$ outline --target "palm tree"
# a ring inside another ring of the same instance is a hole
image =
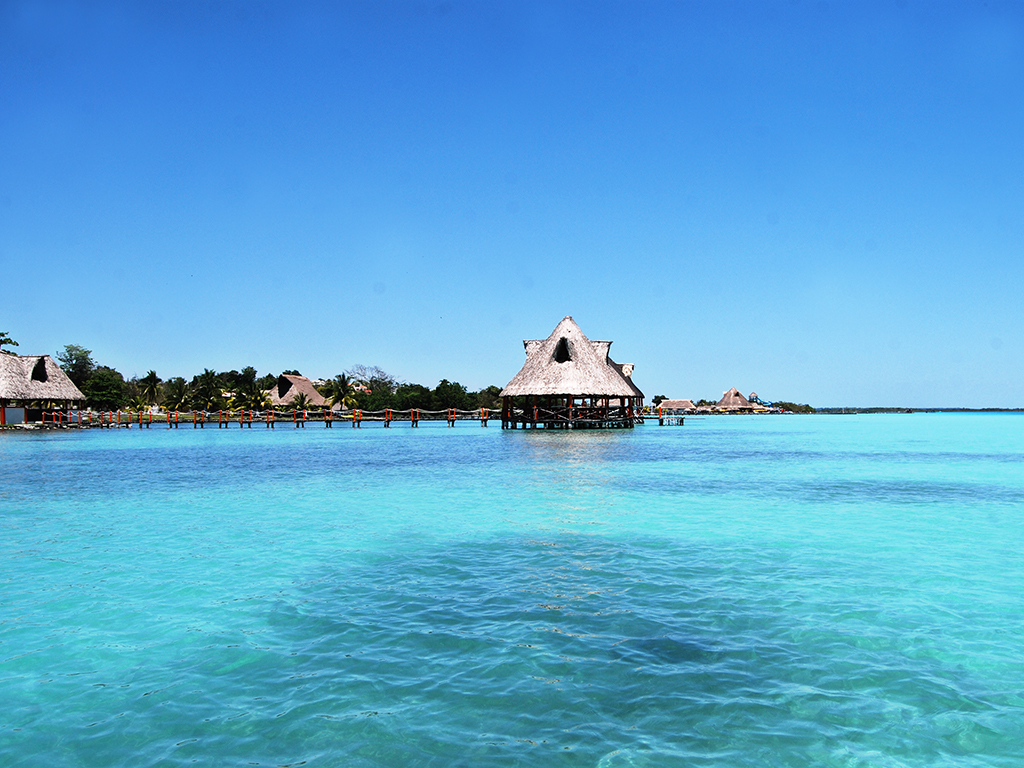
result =
[[[147,411],[151,403],[149,399],[141,395],[139,395],[130,399],[128,403],[129,409],[134,411],[141,412]]]
[[[297,411],[304,411],[309,409],[311,404],[308,396],[304,393],[298,393],[293,399],[291,403],[292,408]]]
[[[19,346],[18,342],[14,341],[7,332],[0,332],[0,353],[13,355],[14,353],[8,350],[3,350],[2,346],[11,346],[15,347]]]
[[[146,404],[155,404],[159,402],[160,396],[160,386],[161,380],[157,375],[155,371],[150,370],[144,378],[138,380],[139,393],[141,397],[145,399]]]
[[[344,374],[340,374],[328,383],[330,390],[329,403],[332,407],[339,404],[344,408],[352,408],[358,405],[358,401],[355,395],[355,389],[351,380]]]
[[[245,381],[242,386],[238,387],[231,400],[231,407],[236,408],[250,410],[263,410],[269,406],[269,398],[266,392],[261,389],[256,381]]]
[[[191,400],[194,407],[205,411],[216,410],[223,406],[222,384],[216,372],[208,368],[193,379]]]
[[[175,411],[184,409],[190,397],[190,388],[186,381],[181,377],[174,377],[165,383],[164,389],[163,404],[166,411]]]

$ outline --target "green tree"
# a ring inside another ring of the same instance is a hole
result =
[[[180,377],[174,377],[165,383],[163,390],[163,396],[162,400],[164,408],[168,411],[173,411],[184,410],[187,406],[190,396],[190,389],[188,384],[184,378]]]
[[[369,393],[361,393],[359,396],[360,407],[368,411],[377,411],[389,408],[398,408],[398,399],[394,393],[385,389],[376,389],[370,388]]]
[[[353,408],[358,406],[358,400],[356,396],[356,391],[351,380],[344,373],[337,376],[328,383],[330,391],[328,398],[328,403],[332,406],[339,405],[344,408]]]
[[[192,407],[201,410],[218,410],[224,407],[223,385],[216,371],[206,368],[202,373],[193,378],[191,385],[191,396],[190,400]]]
[[[78,388],[85,392],[84,387],[97,368],[95,363],[91,357],[91,351],[79,345],[70,344],[65,346],[63,352],[58,352],[56,356],[61,368]]]
[[[499,386],[491,385],[479,391],[476,395],[477,408],[484,408],[495,409],[500,407],[500,400],[499,396],[502,389]]]
[[[252,382],[244,383],[235,390],[230,402],[231,407],[248,410],[263,410],[269,406],[270,401],[266,391],[260,388],[257,380]]]
[[[774,401],[772,405],[785,411],[793,413],[814,413],[816,409],[807,404],[798,404],[786,401]]]
[[[276,383],[276,377],[265,377],[261,379],[257,379],[257,371],[254,367],[246,366],[237,376],[234,387],[234,393],[231,400],[231,407],[249,410],[263,410],[269,406],[269,398],[266,391]],[[267,384],[266,378],[270,378]]]
[[[464,386],[457,382],[450,382],[443,378],[433,392],[433,410],[440,410],[450,408],[455,408],[463,410],[472,410],[475,406],[474,400],[469,394]]]
[[[652,405],[656,407],[660,405],[661,402],[668,399],[666,395],[655,395],[652,399]]]
[[[270,407],[271,403],[269,395],[263,390],[253,387],[247,387],[241,389],[231,398],[231,406],[248,410],[264,410]]]
[[[124,407],[128,399],[128,387],[122,375],[115,370],[105,366],[100,366],[94,370],[82,389],[87,399],[87,403],[90,407],[100,410],[112,410]]]
[[[255,368],[247,365],[241,372],[234,370],[220,373],[219,376],[222,383],[225,388],[234,392],[246,387],[246,385],[250,385],[254,384],[257,378],[257,372]]]
[[[137,382],[140,397],[144,399],[147,404],[155,404],[159,402],[161,392],[160,388],[161,380],[157,375],[155,371],[151,370],[144,377]]]
[[[15,347],[19,346],[18,342],[14,341],[7,332],[0,332],[0,353],[13,355],[15,353],[9,350],[3,350],[2,346],[11,346]]]
[[[233,369],[229,371],[220,372],[218,376],[223,388],[227,390],[234,391],[239,386],[239,382],[241,375],[239,371]]]
[[[304,393],[298,393],[292,400],[290,405],[293,410],[302,411],[310,409],[312,407],[308,396]]]
[[[149,400],[141,395],[129,398],[127,405],[132,410],[141,412],[147,410],[151,404]]]
[[[357,382],[370,392],[359,395],[360,406],[366,410],[373,411],[397,407],[397,399],[395,395],[398,384],[397,378],[376,366],[355,365],[346,373],[351,381]]]
[[[431,390],[427,387],[419,384],[402,384],[397,387],[395,397],[398,409],[405,410],[412,408],[428,410],[433,407]]]

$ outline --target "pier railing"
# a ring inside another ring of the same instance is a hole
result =
[[[195,429],[203,429],[207,426],[248,428],[259,427],[275,430],[278,426],[298,428],[305,428],[307,424],[321,424],[327,429],[339,424],[360,428],[363,422],[379,422],[388,428],[394,423],[407,423],[412,427],[418,427],[421,422],[445,422],[451,428],[458,422],[473,421],[486,428],[489,421],[502,418],[500,409],[483,408],[471,410],[453,408],[434,410],[416,408],[404,409],[388,409],[372,411],[356,409],[347,411],[283,409],[240,409],[163,411],[113,410],[109,411],[38,409],[33,412],[31,420],[15,426],[51,429],[120,428],[151,428],[155,426],[170,429],[190,426]]]
[[[484,428],[493,420],[508,428],[595,428],[625,426],[644,423],[644,413],[629,406],[538,406],[534,407],[503,409],[482,408],[470,410],[452,408],[433,410],[419,408],[335,411],[323,409],[241,409],[152,411],[148,410],[85,410],[32,409],[25,423],[10,426],[26,428],[60,429],[163,428],[168,429],[185,428],[204,429],[208,426],[219,428],[254,428],[275,429],[279,427],[305,428],[309,423],[331,429],[337,424],[358,428],[364,423],[381,423],[385,428],[404,423],[415,429],[422,422],[445,422],[449,428],[460,422],[477,422]]]

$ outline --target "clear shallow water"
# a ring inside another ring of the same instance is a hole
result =
[[[0,762],[4,766],[282,765],[345,766],[1020,766],[1024,760],[1024,416],[940,415],[714,418],[623,432],[551,434],[431,425],[420,428],[93,431],[85,434],[0,435]]]

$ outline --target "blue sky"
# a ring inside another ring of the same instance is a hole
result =
[[[670,3],[22,3],[0,2],[0,327],[20,342],[19,353],[52,353],[73,342],[125,374],[173,376],[254,365],[262,374],[294,367],[311,376],[331,376],[361,362],[431,386],[444,376],[474,388],[510,380],[524,360],[522,338],[544,338],[566,313],[593,339],[611,339],[616,360],[636,363],[635,380],[648,396],[715,397],[728,388],[817,405],[1024,406],[1024,6],[1013,3],[838,2]]]

